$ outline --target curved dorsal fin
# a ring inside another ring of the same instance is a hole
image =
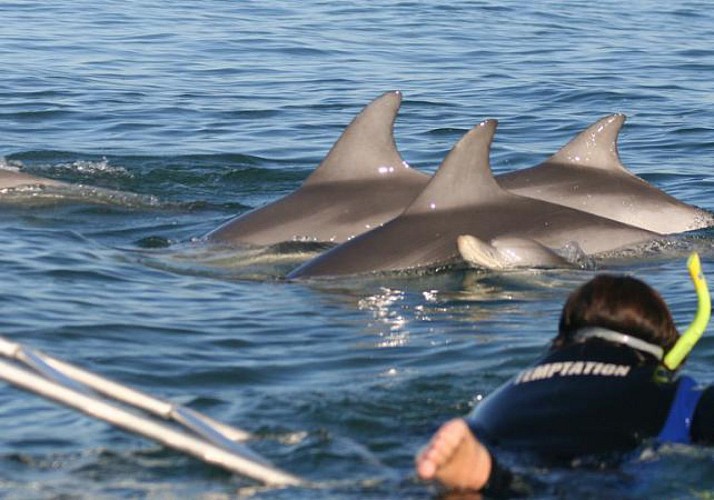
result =
[[[491,200],[509,194],[498,185],[491,171],[489,159],[490,148],[497,125],[497,120],[486,120],[472,129],[461,138],[448,154],[433,177],[424,189],[403,213],[420,213],[444,209],[451,209]]]
[[[376,178],[385,174],[404,169],[411,170],[402,159],[397,150],[393,134],[393,127],[403,96],[398,90],[385,93],[366,106],[348,126],[315,171],[308,178],[304,184]]]
[[[625,120],[625,114],[618,113],[604,117],[593,124],[574,138],[545,162],[551,164],[572,164],[605,170],[622,172],[627,170],[621,162],[617,151],[617,141],[620,130]]]

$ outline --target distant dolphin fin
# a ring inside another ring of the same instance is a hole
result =
[[[617,113],[602,118],[590,126],[574,138],[545,162],[551,164],[578,165],[610,171],[623,172],[632,175],[621,162],[618,152],[617,141],[622,126],[626,119],[624,114]]]
[[[472,235],[462,235],[457,238],[457,244],[460,255],[466,262],[477,267],[493,270],[502,270],[520,268],[535,268],[572,267],[571,263],[548,248],[532,239],[511,237],[497,238],[488,243]]]
[[[398,151],[394,140],[393,127],[403,97],[400,91],[392,91],[385,93],[367,105],[345,130],[318,167],[306,180],[305,185],[319,183],[373,179],[397,172],[407,171],[409,175],[425,175],[410,168],[404,161]]]
[[[490,148],[497,125],[497,120],[487,120],[482,122],[463,136],[450,151],[428,184],[405,211],[404,214],[415,213],[426,213],[434,210],[453,209],[484,203],[505,197],[515,196],[504,190],[496,181],[491,171],[489,159]]]

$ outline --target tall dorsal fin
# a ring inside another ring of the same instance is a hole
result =
[[[403,213],[422,213],[434,210],[449,209],[471,205],[501,197],[509,194],[498,185],[491,171],[489,159],[490,148],[497,125],[497,120],[486,120],[472,129],[461,138],[448,154],[433,177],[424,189]]]
[[[625,119],[625,114],[618,113],[604,117],[593,124],[574,138],[545,162],[549,164],[571,164],[612,171],[628,171],[621,162],[618,154],[617,143],[618,136]]]
[[[403,96],[398,90],[385,93],[366,106],[348,126],[318,167],[306,180],[307,184],[376,178],[405,169],[415,173],[402,159],[397,150],[393,134],[393,127]]]

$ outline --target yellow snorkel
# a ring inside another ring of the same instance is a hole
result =
[[[711,302],[709,290],[704,276],[702,272],[700,259],[698,254],[694,251],[687,260],[687,267],[689,271],[690,277],[694,285],[698,300],[698,306],[695,318],[689,326],[680,337],[673,348],[665,355],[663,362],[666,368],[673,371],[677,369],[685,358],[691,351],[703,334],[709,322],[711,315]]]

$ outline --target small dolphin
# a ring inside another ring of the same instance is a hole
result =
[[[466,262],[477,267],[492,270],[503,270],[523,268],[562,268],[573,267],[574,263],[550,249],[533,240],[508,237],[493,239],[488,243],[472,235],[462,235],[457,238],[457,245],[461,258]]]
[[[487,242],[495,238],[511,238],[511,243],[522,239],[535,241],[533,245],[519,245],[523,248],[560,248],[574,241],[586,254],[595,254],[625,247],[657,238],[658,234],[570,208],[514,194],[499,186],[490,170],[489,159],[490,147],[497,124],[496,120],[487,120],[469,131],[453,148],[427,186],[399,217],[381,226],[339,245],[298,267],[288,275],[288,279],[403,270],[444,265],[461,261],[457,244],[459,236],[471,235]]]
[[[617,138],[626,117],[621,114],[614,114],[601,119],[582,132],[544,162],[534,167],[499,175],[497,179],[502,187],[517,194],[566,206],[662,234],[673,234],[708,227],[714,225],[714,215],[706,211],[679,201],[631,173],[620,161],[617,148]]]
[[[393,127],[402,97],[401,92],[393,91],[384,94],[369,104],[349,125],[321,163],[298,190],[270,204],[233,219],[206,235],[207,241],[232,244],[268,245],[284,241],[342,242],[386,222],[399,215],[429,182],[429,175],[412,169],[404,161],[397,150],[393,136]]]

